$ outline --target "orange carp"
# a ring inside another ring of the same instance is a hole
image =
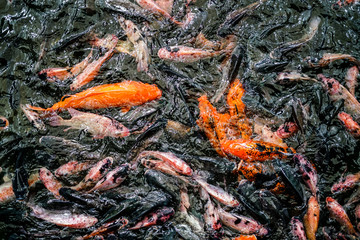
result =
[[[316,234],[318,227],[320,215],[320,207],[318,202],[314,196],[311,196],[308,202],[308,209],[304,217],[303,222],[304,220],[305,231],[308,239],[311,240],[315,240],[316,238]]]
[[[326,200],[326,205],[330,213],[330,216],[340,223],[340,225],[344,227],[347,233],[354,235],[356,234],[356,232],[347,214],[342,206],[334,199],[330,197],[327,197]]]
[[[157,86],[134,81],[124,81],[119,83],[99,85],[88,89],[73,95],[65,95],[60,102],[56,103],[51,107],[46,109],[27,105],[27,107],[33,110],[49,112],[58,111],[69,108],[94,109],[116,107],[121,107],[124,111],[128,111],[133,106],[141,105],[149,101],[155,100],[161,97],[162,91]]]

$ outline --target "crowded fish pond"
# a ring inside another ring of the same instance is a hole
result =
[[[18,1],[0,0],[0,239],[182,239],[186,240],[221,239],[233,240],[276,239],[360,239],[360,158],[359,154],[360,120],[360,90],[357,83],[360,65],[360,5],[358,0],[291,0],[287,1],[255,0],[234,1],[206,0],[144,0]]]

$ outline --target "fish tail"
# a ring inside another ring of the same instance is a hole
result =
[[[49,124],[52,126],[61,126],[62,124],[63,118],[59,116],[59,115],[54,112],[52,112],[49,118]]]
[[[24,106],[28,109],[30,109],[36,111],[40,111],[43,112],[47,110],[45,109],[40,107],[32,106],[28,104]]]

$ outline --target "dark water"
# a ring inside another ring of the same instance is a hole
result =
[[[158,84],[164,95],[159,101],[135,108],[125,115],[118,109],[98,110],[94,113],[110,115],[132,129],[141,128],[147,123],[162,119],[170,119],[191,127],[191,120],[186,105],[196,119],[198,115],[197,98],[205,93],[210,96],[216,91],[221,74],[218,69],[222,56],[190,64],[176,63],[161,60],[157,56],[157,51],[160,47],[185,44],[200,31],[211,40],[220,40],[216,34],[219,26],[231,11],[249,5],[252,1],[234,1],[198,0],[190,7],[196,15],[194,23],[189,29],[183,30],[166,21],[136,9],[130,12],[103,0],[59,1],[0,1],[0,114],[10,121],[10,127],[0,133],[0,155],[1,177],[11,178],[16,168],[15,163],[20,151],[26,152],[21,158],[23,167],[31,173],[44,166],[51,170],[70,160],[74,160],[78,156],[70,152],[50,151],[38,143],[41,136],[49,135],[58,136],[78,141],[92,151],[97,151],[102,156],[113,156],[118,164],[128,161],[126,157],[137,136],[131,136],[125,139],[113,139],[93,140],[89,134],[77,131],[62,132],[64,128],[47,127],[45,133],[33,127],[20,109],[20,104],[29,104],[48,108],[69,92],[69,81],[61,84],[44,82],[36,74],[44,68],[72,66],[86,57],[91,48],[87,40],[89,35],[94,33],[101,37],[109,33],[124,38],[124,33],[117,21],[119,14],[131,20],[141,29],[147,38],[152,58],[150,69],[153,79],[143,72],[137,72],[135,59],[126,54],[115,54],[103,67],[98,77],[86,87],[107,83],[115,83],[126,79]],[[274,130],[282,123],[293,118],[296,113],[303,121],[302,131],[286,140],[287,144],[303,154],[314,163],[319,173],[321,214],[318,234],[320,239],[322,226],[332,226],[341,230],[334,221],[329,219],[324,200],[330,194],[330,187],[344,173],[354,173],[359,171],[359,142],[348,134],[336,116],[343,108],[342,102],[332,102],[319,83],[305,82],[283,86],[275,82],[277,71],[255,72],[256,64],[268,58],[269,53],[281,44],[299,39],[308,31],[309,19],[315,15],[321,18],[320,27],[313,39],[300,48],[283,55],[279,61],[288,63],[283,70],[294,70],[305,73],[312,77],[319,73],[334,77],[342,83],[347,70],[352,65],[345,61],[339,61],[320,69],[310,69],[304,58],[319,59],[325,52],[349,54],[359,59],[360,42],[360,5],[331,8],[336,0],[312,1],[269,1],[261,5],[252,15],[242,20],[234,29],[234,34],[238,36],[238,44],[242,44],[247,52],[239,73],[246,90],[244,98],[249,116],[264,118]],[[222,187],[232,193],[237,186],[236,176],[221,168],[196,159],[197,156],[218,157],[198,127],[194,126],[184,135],[163,129],[139,148],[173,152],[187,161],[193,169],[208,175],[211,183]],[[0,239],[70,239],[75,236],[81,236],[91,231],[60,228],[35,218],[23,203],[15,201],[0,207]],[[119,233],[119,239],[180,239],[173,227],[183,221],[175,216],[165,225],[133,232],[129,235]],[[147,192],[159,190],[156,186],[150,185],[143,176],[145,171],[142,167],[139,172],[131,174],[117,191],[122,196],[146,196]],[[289,239],[289,227],[274,217],[271,227],[271,235],[267,239]],[[189,187],[192,214],[201,219],[204,210],[196,188]],[[39,182],[30,192],[38,203],[45,203],[51,196]],[[285,196],[279,196],[292,215],[301,215],[302,211],[296,210],[302,204]],[[175,1],[173,15],[180,20],[185,14],[184,1]],[[177,78],[167,74],[164,64],[187,78]],[[239,234],[225,227],[226,236],[231,238]],[[178,93],[179,87],[185,92],[186,106]],[[94,210],[93,214],[101,220],[104,216],[104,212]],[[342,205],[348,196],[341,195],[336,197]],[[351,207],[348,212],[354,224],[354,211]],[[217,106],[220,110],[226,108],[223,100]],[[236,212],[247,215],[240,207]],[[175,201],[168,204],[178,209]],[[115,196],[106,196],[114,200]]]

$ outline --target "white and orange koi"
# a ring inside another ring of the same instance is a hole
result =
[[[101,67],[105,62],[106,61],[111,58],[114,52],[114,49],[118,41],[117,37],[113,35],[113,38],[111,43],[110,48],[104,55],[97,60],[94,61],[88,65],[86,67],[79,75],[75,78],[70,86],[70,91],[74,91],[80,88],[93,80],[97,75],[100,70]]]
[[[310,67],[324,67],[337,60],[347,60],[357,65],[358,66],[360,66],[360,61],[358,60],[354,57],[348,54],[329,53],[324,53],[322,57],[318,62],[317,64],[316,64],[309,62]]]
[[[205,189],[211,196],[223,204],[231,207],[235,207],[239,205],[241,204],[236,200],[236,198],[230,194],[226,192],[221,188],[210,184],[208,183],[199,176],[195,175],[194,176],[194,180],[199,183],[201,187]]]
[[[139,229],[144,227],[148,227],[164,223],[172,217],[175,213],[174,209],[170,207],[162,207],[156,211],[147,215],[143,220],[139,222],[133,227],[129,228],[130,230],[134,230]]]
[[[359,74],[359,67],[358,66],[354,66],[350,68],[349,68],[345,77],[346,86],[348,87],[349,91],[352,95],[355,95],[355,89],[358,84],[357,82],[357,78]]]
[[[169,60],[177,62],[190,63],[198,61],[202,59],[204,59],[213,57],[218,56],[229,51],[229,50],[224,49],[224,50],[217,51],[211,50],[204,50],[202,49],[185,46],[170,46],[172,47],[167,47],[159,49],[158,52],[158,57],[162,59]]]
[[[231,213],[225,211],[221,208],[217,208],[217,211],[221,220],[223,224],[233,229],[238,231],[243,234],[248,234],[246,235],[254,234],[257,236],[264,236],[268,234],[268,230],[262,225],[253,219],[243,216]]]
[[[128,174],[129,166],[128,164],[124,164],[119,166],[111,171],[108,172],[106,176],[93,187],[89,192],[98,191],[105,191],[116,187],[120,185],[126,178]]]
[[[41,116],[36,112],[29,109],[26,105],[20,104],[20,107],[29,121],[33,124],[33,126],[40,130],[45,131],[46,129],[44,122],[41,120]]]
[[[85,190],[94,186],[109,170],[113,162],[113,158],[109,157],[107,157],[102,160],[98,162],[95,166],[90,169],[88,173],[82,181],[76,185],[72,187],[71,188],[78,191],[81,190],[85,189]]]
[[[347,175],[344,179],[342,179],[338,182],[334,184],[331,188],[331,192],[334,193],[341,193],[349,190],[357,186],[360,181],[360,171],[359,173]]]
[[[318,201],[317,201],[315,196],[311,196],[308,202],[308,209],[304,217],[303,222],[304,220],[305,231],[308,239],[311,240],[316,240],[316,234],[318,227],[320,215],[320,207]]]
[[[338,117],[343,123],[346,129],[353,137],[358,138],[360,137],[360,125],[352,119],[351,115],[350,115],[344,112],[340,112],[338,115]]]
[[[93,165],[93,163],[89,161],[80,162],[76,161],[71,161],[63,165],[56,169],[54,173],[56,177],[62,178],[60,177],[66,177],[88,169]]]
[[[118,40],[118,41],[114,50],[115,52],[128,54],[132,56],[132,57],[136,57],[136,55],[133,43],[129,40],[128,39],[126,40]],[[110,49],[112,48],[112,39],[114,38],[113,35],[109,34],[107,36],[103,38],[99,38],[95,35],[92,36],[90,41],[89,41],[92,46],[105,48]]]
[[[182,23],[174,19],[166,10],[161,8],[155,1],[151,0],[136,0],[137,3],[143,8],[155,14],[163,16],[171,21],[176,24],[181,26],[182,24]]]
[[[42,182],[47,189],[51,192],[53,193],[56,198],[60,198],[59,189],[63,187],[62,183],[58,181],[52,173],[51,171],[44,167],[42,167],[39,171],[39,177]]]
[[[59,226],[73,228],[81,229],[82,228],[88,228],[92,226],[98,222],[98,219],[92,216],[84,214],[79,214],[71,213],[73,212],[67,210],[65,211],[50,211],[33,204],[28,204],[28,206],[32,209],[34,216],[43,220],[54,224]]]
[[[334,218],[334,219],[340,223],[340,225],[344,227],[347,233],[350,234],[354,235],[357,233],[356,232],[347,214],[342,206],[334,199],[330,197],[327,197],[326,200],[326,205],[330,213],[330,217]]]
[[[305,232],[303,223],[297,218],[293,217],[292,218],[290,222],[291,233],[293,237],[294,240],[307,240]]]
[[[138,159],[140,159],[151,156],[155,157],[163,161],[173,168],[175,171],[179,173],[184,175],[191,176],[193,172],[189,165],[186,162],[179,158],[174,154],[170,152],[149,151],[145,151],[140,154],[139,153]]]
[[[51,113],[51,117],[49,119],[49,124],[52,126],[70,126],[70,128],[63,130],[66,131],[72,129],[78,129],[85,130],[92,134],[94,139],[101,139],[105,137],[112,137],[116,138],[129,136],[130,134],[129,130],[123,125],[119,122],[113,119],[99,115],[91,113],[83,112],[76,110],[72,108],[67,109],[70,114],[71,114],[72,118],[68,120],[62,118],[58,115],[55,112]]]
[[[137,27],[133,22],[122,17],[119,17],[119,23],[121,27],[122,27],[131,43],[134,45],[136,60],[138,64],[137,65],[137,70],[139,71],[143,71],[147,72],[148,71],[148,67],[151,61],[151,60],[148,47],[145,39],[142,35],[140,31]]]

